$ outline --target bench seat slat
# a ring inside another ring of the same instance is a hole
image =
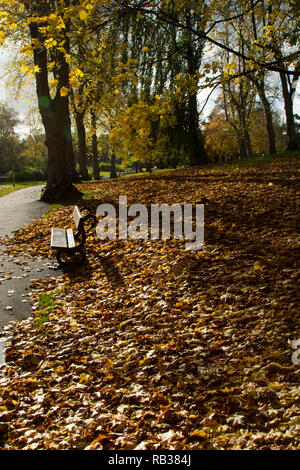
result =
[[[65,229],[53,228],[52,227],[51,236],[51,248],[66,248],[68,247],[67,242],[66,232]]]
[[[75,243],[74,234],[72,229],[67,229],[67,236],[68,248],[73,248],[75,247]]]

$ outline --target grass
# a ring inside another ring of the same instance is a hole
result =
[[[267,164],[277,159],[285,161],[300,156],[299,150],[296,151],[287,151],[265,156],[256,156],[250,159],[233,161],[224,163],[212,163],[207,165],[203,165],[203,168],[208,167],[222,170],[222,169],[255,167]],[[0,197],[1,197],[14,191],[28,187],[45,184],[45,181],[30,181],[26,182],[17,183],[14,187],[10,184],[6,183],[2,184],[0,182]],[[155,173],[161,173],[165,172],[176,171],[176,169],[169,169],[154,169],[152,173],[146,172],[142,172],[122,175],[118,178],[126,178],[148,176]],[[58,207],[58,204],[52,204],[50,208],[46,213],[44,217],[48,217],[52,211]],[[82,181],[81,184],[97,183],[102,180],[96,181],[90,180],[88,181]],[[85,191],[84,198],[85,199],[93,194],[94,192]],[[101,171],[101,177],[110,175],[110,172],[106,171]]]
[[[256,167],[262,165],[268,164],[274,161],[278,160],[287,161],[296,157],[300,155],[300,150],[292,151],[279,152],[275,154],[270,154],[263,156],[256,156],[252,158],[243,160],[235,160],[231,162],[224,163],[220,163],[212,164],[214,168],[226,169],[235,168],[241,168]]]
[[[210,163],[206,165],[200,166],[203,168],[228,169],[255,167],[262,165],[268,164],[275,160],[279,160],[286,161],[294,158],[300,155],[299,149],[295,151],[289,151],[279,152],[275,154],[270,154],[262,156],[256,156],[252,158],[243,160],[234,160],[229,162],[219,163]],[[179,169],[183,169],[185,167],[179,167],[175,169],[174,168],[158,169],[153,169],[151,173],[146,171],[142,172],[120,175],[119,178],[127,178],[136,177],[151,176],[151,174],[162,173],[166,172],[175,171]],[[109,172],[101,172],[102,177],[105,174],[109,175]]]
[[[39,295],[38,306],[40,314],[36,321],[34,325],[37,329],[42,328],[45,322],[49,321],[49,316],[53,313],[56,306],[55,297],[57,294],[62,293],[61,289],[48,294],[44,293]]]
[[[48,218],[52,212],[53,211],[59,207],[61,206],[61,204],[53,203],[49,205],[51,206],[50,207],[46,212],[43,217],[46,218]]]
[[[268,164],[274,161],[278,160],[287,161],[296,157],[300,155],[300,150],[290,151],[279,152],[275,154],[271,154],[263,156],[256,156],[252,158],[243,160],[236,160],[224,163],[211,163],[203,166],[202,168],[228,169],[233,168],[241,168],[256,167],[262,165]],[[148,171],[120,176],[123,178],[127,178],[139,176],[149,176],[152,175]],[[176,171],[176,169],[169,168],[167,169],[156,169],[152,170],[152,174],[154,173],[161,173],[165,172]],[[183,169],[183,167],[179,167],[178,169]]]
[[[45,184],[45,181],[31,181],[27,182],[23,182],[17,183],[13,187],[11,183],[8,183],[0,184],[0,197],[1,197],[17,190],[22,189],[29,187]]]
[[[55,304],[53,298],[54,294],[41,294],[39,297],[38,306],[40,311],[40,315],[35,323],[35,328],[40,328],[43,324],[49,320],[49,316],[52,312],[53,314]]]

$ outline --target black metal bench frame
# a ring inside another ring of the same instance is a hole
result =
[[[96,226],[96,217],[92,215],[89,209],[85,207],[79,208],[75,205],[73,213],[73,218],[76,229],[75,234],[72,228],[64,229],[52,227],[51,232],[51,249],[56,250],[56,258],[59,264],[59,267],[63,267],[73,262],[82,263],[86,258],[84,247],[86,240],[86,230],[88,231]],[[64,261],[63,257],[71,258],[72,261]],[[88,211],[88,213],[84,215],[80,212],[84,210]]]

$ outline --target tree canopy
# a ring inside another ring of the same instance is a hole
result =
[[[87,138],[93,135],[94,176],[98,174],[98,140],[104,132],[110,136],[110,153],[113,160],[145,162],[149,168],[155,163],[162,165],[199,165],[208,161],[201,125],[198,95],[201,90],[212,91],[217,88],[222,89],[226,104],[225,119],[229,122],[231,116],[235,115],[236,137],[241,157],[252,155],[248,118],[256,102],[261,102],[265,112],[270,152],[275,152],[276,144],[268,86],[277,75],[280,79],[287,126],[288,149],[298,148],[293,102],[300,69],[298,3],[273,0],[196,1],[168,0],[99,1],[85,0],[30,1],[0,0],[0,43],[9,45],[13,41],[19,48],[20,72],[34,78],[39,109],[45,132],[48,155],[48,182],[42,198],[49,201],[75,191],[73,183],[78,180],[74,151],[73,120],[77,131],[79,174],[85,179],[89,177],[87,169]]]

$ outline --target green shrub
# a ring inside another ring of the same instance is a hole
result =
[[[15,180],[16,182],[35,181],[40,181],[45,180],[46,176],[45,176],[44,172],[38,169],[26,168],[24,168],[24,169],[20,171],[15,173]],[[11,171],[7,173],[8,180],[12,182],[12,171]]]
[[[111,166],[110,162],[100,162],[99,166],[100,170],[101,171],[110,172]],[[121,171],[122,170],[122,166],[118,164],[116,164],[116,169],[117,171]]]

